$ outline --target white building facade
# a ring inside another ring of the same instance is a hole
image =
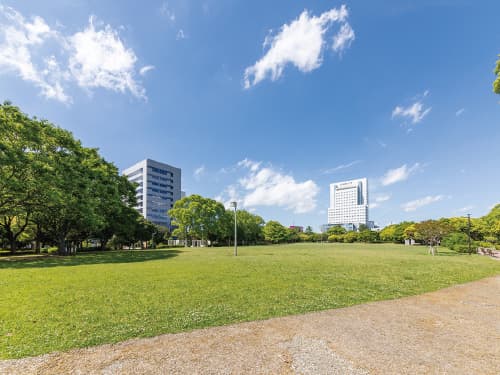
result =
[[[368,207],[368,183],[367,178],[358,179],[330,184],[330,206],[328,210],[328,224],[335,225],[339,225],[357,230],[361,224],[368,226],[369,222]]]
[[[158,225],[171,228],[170,218],[166,212],[172,208],[174,203],[181,198],[181,169],[170,165],[149,159],[145,159],[124,170],[122,175],[126,175],[129,181],[137,183],[136,191],[137,203],[136,209],[148,220]]]

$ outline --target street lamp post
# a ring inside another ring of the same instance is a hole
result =
[[[472,252],[471,245],[471,214],[467,214],[468,220],[468,252],[470,256]]]
[[[237,203],[236,201],[232,201],[230,206],[234,208],[234,256],[237,256]]]

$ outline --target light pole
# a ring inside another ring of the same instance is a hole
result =
[[[472,252],[471,245],[471,214],[467,214],[468,220],[468,250],[470,256]]]
[[[237,203],[236,201],[232,201],[230,206],[234,208],[234,256],[237,256]]]

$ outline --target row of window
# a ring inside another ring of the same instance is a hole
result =
[[[153,172],[163,175],[168,175],[166,176],[171,175],[169,176],[173,177],[173,173],[168,171],[163,170],[158,168],[152,167],[150,167]]]
[[[151,174],[148,176],[152,178],[152,179],[164,181],[168,182],[173,183],[173,179],[165,177],[153,175]]]
[[[148,181],[151,185],[156,186],[167,188],[169,188],[173,189],[173,186],[160,183],[159,183],[152,181]]]

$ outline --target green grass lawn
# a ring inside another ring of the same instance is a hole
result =
[[[141,337],[232,323],[341,307],[372,301],[395,298],[422,293],[500,273],[500,262],[476,255],[471,256],[445,252],[433,257],[426,255],[426,248],[383,244],[295,244],[257,247],[240,247],[238,258],[232,256],[233,248],[214,248],[92,253],[63,258],[57,257],[17,260],[0,259],[0,358],[17,358],[73,348],[120,341],[134,337]]]

